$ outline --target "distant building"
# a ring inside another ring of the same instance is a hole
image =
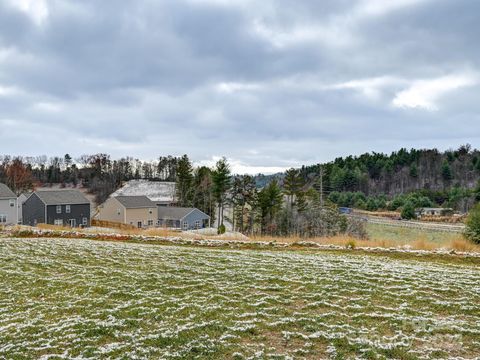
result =
[[[338,209],[341,215],[342,214],[351,214],[353,213],[353,209],[352,208],[344,207],[339,207]]]
[[[91,205],[89,200],[85,197],[81,191],[77,190],[44,190],[34,192],[28,197],[22,205],[22,223],[25,225],[36,226],[37,224],[44,223],[53,225],[77,227],[86,227],[90,226],[90,211]]]
[[[453,216],[454,214],[454,210],[450,208],[418,208],[420,209],[416,209],[416,213],[417,217],[428,216],[440,217],[447,216]]]
[[[6,184],[0,183],[0,225],[15,225],[18,223],[17,204],[17,198],[15,194]]]
[[[173,228],[185,230],[202,229],[200,228],[210,227],[210,216],[196,208],[169,207],[159,206],[158,209],[158,225],[162,227]]]
[[[157,205],[145,196],[117,196],[115,197],[111,197],[104,203],[98,207],[98,214],[94,217],[99,220],[133,225],[139,228],[155,227],[158,217]]]

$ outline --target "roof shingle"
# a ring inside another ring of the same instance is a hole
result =
[[[156,208],[156,204],[149,199],[148,197],[144,196],[119,196],[115,197],[124,207],[128,209],[143,208]]]
[[[6,185],[2,183],[0,183],[0,199],[5,199],[16,198],[16,196],[10,188]]]
[[[44,190],[42,191],[36,191],[35,194],[47,205],[56,205],[79,204],[90,204],[90,201],[78,190]]]
[[[180,220],[182,219],[190,213],[195,210],[199,211],[205,215],[205,219],[210,217],[206,214],[195,208],[176,207],[160,206],[158,208],[158,218],[164,220]]]

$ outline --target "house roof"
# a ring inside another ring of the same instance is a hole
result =
[[[90,204],[90,201],[78,190],[44,190],[42,191],[36,191],[35,194],[47,205],[55,205],[78,204]]]
[[[208,215],[202,212],[196,208],[172,207],[169,207],[159,206],[158,209],[158,217],[159,219],[168,220],[181,220],[193,211],[197,210],[198,211],[205,215],[205,218],[208,219],[209,217]]]
[[[149,199],[148,197],[144,196],[118,196],[114,198],[117,199],[126,209],[147,208],[156,208],[156,204]]]
[[[16,196],[10,188],[6,185],[2,183],[0,183],[0,197],[1,199],[5,199],[16,198]]]

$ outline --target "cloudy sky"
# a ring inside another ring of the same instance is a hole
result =
[[[188,153],[195,162],[208,164],[220,156],[227,155],[237,172],[273,171],[288,167],[327,161],[339,156],[370,151],[387,152],[404,147],[454,148],[465,142],[480,147],[480,49],[478,45],[480,2],[472,0],[124,0],[0,0],[0,153],[24,155],[55,155],[106,152],[116,158],[129,155],[144,159],[153,159],[160,155]]]

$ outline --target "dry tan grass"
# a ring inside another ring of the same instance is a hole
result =
[[[323,245],[334,245],[349,248],[363,248],[367,247],[384,248],[407,248],[415,250],[424,250],[429,251],[441,249],[446,249],[461,252],[480,252],[480,245],[476,245],[467,240],[460,234],[448,243],[441,243],[432,241],[428,239],[427,235],[421,235],[414,241],[401,241],[390,239],[364,240],[342,235],[332,237],[304,238],[297,236],[279,237],[264,235],[266,236],[255,235],[248,238],[240,234],[208,235],[176,231],[165,228],[151,228],[149,229],[115,229],[114,232],[121,235],[171,237],[179,237],[187,239],[200,240],[204,240],[208,239],[260,242],[268,242],[290,244],[294,244],[304,242],[311,242]],[[93,232],[89,228],[83,229],[77,228],[73,229],[69,227],[44,224],[38,224],[39,229],[62,231],[73,231],[90,234]],[[108,228],[104,230],[108,233]]]

